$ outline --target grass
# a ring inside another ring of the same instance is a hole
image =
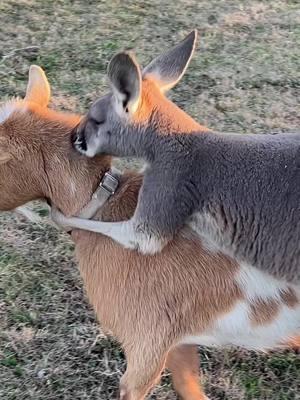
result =
[[[61,0],[2,0],[0,4],[0,66],[1,100],[24,93],[29,65],[35,62],[45,68],[53,88],[53,105],[64,109],[84,112],[93,99],[106,90],[105,70],[107,63],[114,53],[122,49],[135,48],[139,59],[144,66],[156,54],[175,43],[194,27],[199,28],[200,38],[196,54],[184,79],[171,94],[172,98],[199,121],[217,130],[244,132],[262,132],[295,130],[300,124],[299,102],[300,94],[300,4],[294,0],[239,1],[235,0],[137,1]],[[66,235],[57,231],[49,224],[41,226],[27,223],[10,214],[0,216],[0,398],[7,400],[74,400],[115,398],[118,382],[125,366],[122,353],[117,344],[102,334],[91,309],[86,300],[83,287],[73,257],[73,246]],[[300,358],[293,351],[265,355],[238,350],[222,350],[200,349],[203,380],[208,395],[214,400],[293,400],[300,399]],[[176,398],[167,375],[152,394],[151,399],[172,399]],[[45,209],[39,205],[40,214],[45,214]]]

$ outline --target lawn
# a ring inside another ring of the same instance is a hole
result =
[[[195,27],[199,29],[199,39],[196,53],[185,77],[171,95],[176,102],[203,124],[220,131],[249,132],[294,131],[300,124],[300,6],[297,0],[238,1],[234,0],[123,1],[69,0],[0,0],[0,101],[16,96],[24,96],[29,65],[33,63],[41,65],[46,71],[53,88],[53,107],[80,112],[86,111],[92,100],[105,91],[107,87],[105,72],[108,61],[120,49],[135,49],[138,58],[143,65],[164,49],[174,44]],[[9,213],[0,215],[0,400],[89,400],[115,398],[119,379],[125,367],[122,351],[117,344],[103,334],[86,299],[83,286],[73,256],[73,246],[68,237],[54,228],[47,220],[42,224],[31,224]],[[292,351],[268,354],[259,354],[238,350],[216,350],[200,348],[203,384],[212,400],[300,400],[300,356]],[[152,399],[176,399],[167,374],[151,396]],[[46,212],[43,204],[34,204],[35,209],[43,216]]]

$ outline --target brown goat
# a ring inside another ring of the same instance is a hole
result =
[[[259,349],[287,345],[289,341],[296,343],[300,328],[300,288],[274,279],[250,266],[240,264],[223,254],[206,248],[190,230],[185,229],[156,256],[144,256],[121,247],[108,238],[98,234],[75,230],[71,235],[76,245],[76,256],[89,299],[94,308],[104,330],[112,334],[121,344],[127,357],[127,369],[120,384],[120,398],[124,400],[142,400],[159,378],[165,366],[171,370],[175,389],[185,400],[207,399],[198,382],[198,362],[196,345],[238,345],[247,348]],[[11,210],[31,200],[45,198],[67,215],[75,215],[88,203],[102,176],[110,167],[110,157],[97,157],[90,159],[82,156],[72,148],[70,137],[72,130],[79,121],[79,117],[55,113],[47,108],[50,92],[46,77],[38,67],[31,67],[29,83],[25,100],[5,104],[0,111],[0,210]],[[125,220],[131,217],[135,209],[142,176],[137,174],[128,174],[122,178],[119,189],[96,216],[105,221]],[[170,122],[177,125],[189,123],[183,119],[175,120],[174,114],[170,111]],[[157,93],[149,88],[148,94],[150,102]]]

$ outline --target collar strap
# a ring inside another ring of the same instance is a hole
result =
[[[109,171],[105,173],[97,188],[93,194],[91,199],[89,203],[83,208],[78,216],[81,218],[88,219],[92,218],[99,209],[104,206],[104,205],[108,200],[114,194],[117,189],[119,185],[119,181],[121,176],[121,172],[115,168],[113,166]]]

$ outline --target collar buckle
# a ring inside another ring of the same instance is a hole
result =
[[[103,177],[98,187],[105,191],[106,191],[109,196],[113,195],[118,187],[119,183],[118,179],[109,172],[106,172]],[[95,198],[97,198],[99,193],[96,191],[92,197]]]

